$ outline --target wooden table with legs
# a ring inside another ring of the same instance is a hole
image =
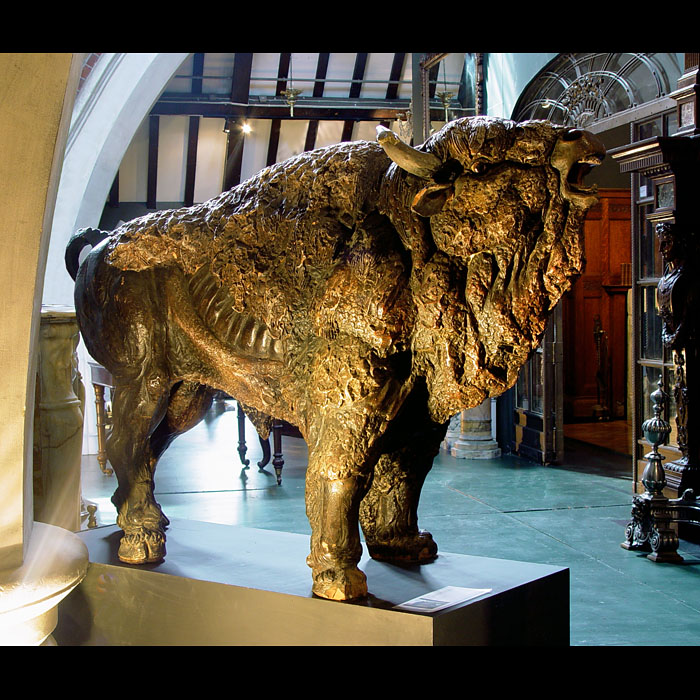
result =
[[[98,463],[102,472],[107,475],[111,475],[113,471],[107,464],[106,442],[107,416],[105,401],[105,390],[110,390],[110,400],[113,387],[113,380],[111,374],[103,367],[97,363],[92,362],[88,362],[90,369],[90,377],[94,390],[95,396],[98,449],[97,456]]]
[[[97,435],[98,446],[97,459],[101,470],[106,475],[112,475],[113,471],[108,462],[106,447],[106,440],[109,414],[106,408],[106,392],[109,391],[111,400],[111,393],[114,387],[112,375],[102,366],[94,362],[89,362],[91,382],[95,393]],[[272,431],[274,453],[271,451],[269,438],[260,440],[263,456],[258,465],[260,472],[269,463],[271,458],[278,484],[282,482],[281,475],[284,462],[282,451],[282,434],[296,435],[296,429],[278,420],[273,420]],[[245,432],[245,414],[239,402],[237,403],[238,439],[238,453],[244,469],[248,469],[250,461],[245,457],[247,450]]]

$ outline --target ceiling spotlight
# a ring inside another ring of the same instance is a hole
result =
[[[242,133],[247,134],[251,133],[252,129],[252,128],[249,123],[246,122],[242,124]]]

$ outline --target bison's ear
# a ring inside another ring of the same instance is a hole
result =
[[[411,209],[420,216],[429,217],[434,215],[440,212],[453,193],[453,186],[450,184],[434,184],[426,187],[419,191],[414,198],[411,205]]]

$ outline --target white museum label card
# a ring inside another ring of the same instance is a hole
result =
[[[447,586],[415,598],[395,606],[393,609],[417,612],[435,612],[472,599],[493,591],[489,588],[485,589],[468,588]]]

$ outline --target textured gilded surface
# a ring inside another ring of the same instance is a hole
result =
[[[165,519],[152,493],[156,462],[173,437],[200,421],[215,389],[223,390],[241,402],[262,434],[268,432],[271,415],[298,426],[308,444],[307,511],[312,530],[310,564],[316,594],[333,599],[355,598],[367,593],[365,576],[358,568],[361,524],[371,556],[383,559],[430,560],[438,550],[430,534],[419,530],[416,516],[420,491],[451,416],[509,388],[543,333],[548,313],[583,268],[582,223],[596,195],[581,185],[584,173],[604,156],[604,146],[590,133],[540,122],[521,123],[479,117],[451,122],[416,150],[380,126],[377,143],[354,141],[308,152],[266,169],[244,183],[199,206],[151,214],[122,225],[95,247],[76,273],[76,305],[81,330],[91,355],[111,372],[116,384],[108,455],[118,477],[118,524],[124,531],[119,558],[136,563],[160,560],[165,554]],[[78,234],[66,253],[69,270],[74,271],[82,237],[95,242],[100,236],[93,230]]]

